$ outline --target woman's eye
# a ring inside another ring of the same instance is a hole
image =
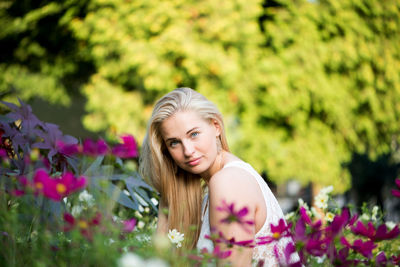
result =
[[[178,143],[178,141],[171,141],[169,145],[171,146],[169,147],[173,147],[177,145]]]
[[[199,135],[199,132],[193,132],[192,134],[191,132],[191,137],[195,137]]]

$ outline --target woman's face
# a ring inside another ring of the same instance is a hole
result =
[[[161,135],[172,158],[179,167],[189,172],[202,175],[203,178],[211,177],[214,172],[216,171],[215,160],[218,154],[217,149],[216,137],[220,135],[220,126],[216,121],[210,122],[201,118],[196,112],[190,111],[179,111],[162,122],[161,127]]]

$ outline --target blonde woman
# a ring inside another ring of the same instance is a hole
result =
[[[157,232],[165,234],[171,229],[177,229],[185,234],[185,247],[191,249],[195,248],[213,250],[215,244],[204,237],[213,229],[219,231],[228,239],[234,237],[236,241],[247,240],[254,240],[258,237],[271,235],[270,224],[277,224],[283,215],[278,203],[267,185],[256,171],[248,164],[229,152],[222,116],[215,105],[199,93],[189,88],[178,88],[163,96],[156,104],[149,122],[140,160],[140,171],[144,178],[148,180],[160,194],[161,198],[159,210]],[[278,265],[272,243],[252,248],[233,247],[231,256],[227,259],[235,266],[250,266],[262,260],[265,266],[274,266]],[[243,220],[255,222],[244,227],[238,223],[220,223],[226,215],[217,209],[224,203],[234,203],[235,207],[248,207],[248,212]],[[278,245],[278,253],[282,255],[287,240]],[[168,215],[162,212],[164,208],[168,209]]]

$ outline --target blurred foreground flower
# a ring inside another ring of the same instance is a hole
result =
[[[136,142],[133,136],[131,135],[125,135],[121,137],[123,143],[115,146],[112,150],[112,154],[118,157],[123,158],[133,158],[138,156],[138,150]]]
[[[225,223],[229,224],[235,222],[240,224],[241,226],[246,227],[246,225],[253,225],[254,223],[253,221],[247,220],[244,218],[248,213],[249,212],[247,207],[243,207],[243,208],[237,211],[235,208],[234,203],[230,203],[230,204],[226,203],[226,201],[222,201],[222,206],[216,208],[218,209],[216,210],[227,213],[227,216],[223,219],[220,220],[221,223]]]
[[[170,239],[172,243],[176,244],[177,249],[178,248],[182,246],[181,242],[184,240],[184,236],[183,232],[182,234],[175,229],[171,230],[170,228],[168,235],[169,240]]]
[[[93,226],[98,226],[100,223],[101,217],[101,213],[96,213],[96,214],[93,218],[89,219],[90,220],[80,218],[76,219],[72,214],[68,213],[64,213],[63,218],[64,216],[64,221],[68,224],[64,227],[64,231],[67,232],[72,230],[76,228],[78,228],[82,235],[83,236],[90,241],[92,240],[93,232]]]

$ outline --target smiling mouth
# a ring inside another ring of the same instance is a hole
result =
[[[191,166],[195,166],[199,164],[201,159],[201,157],[197,158],[193,160],[187,162],[187,164]]]

